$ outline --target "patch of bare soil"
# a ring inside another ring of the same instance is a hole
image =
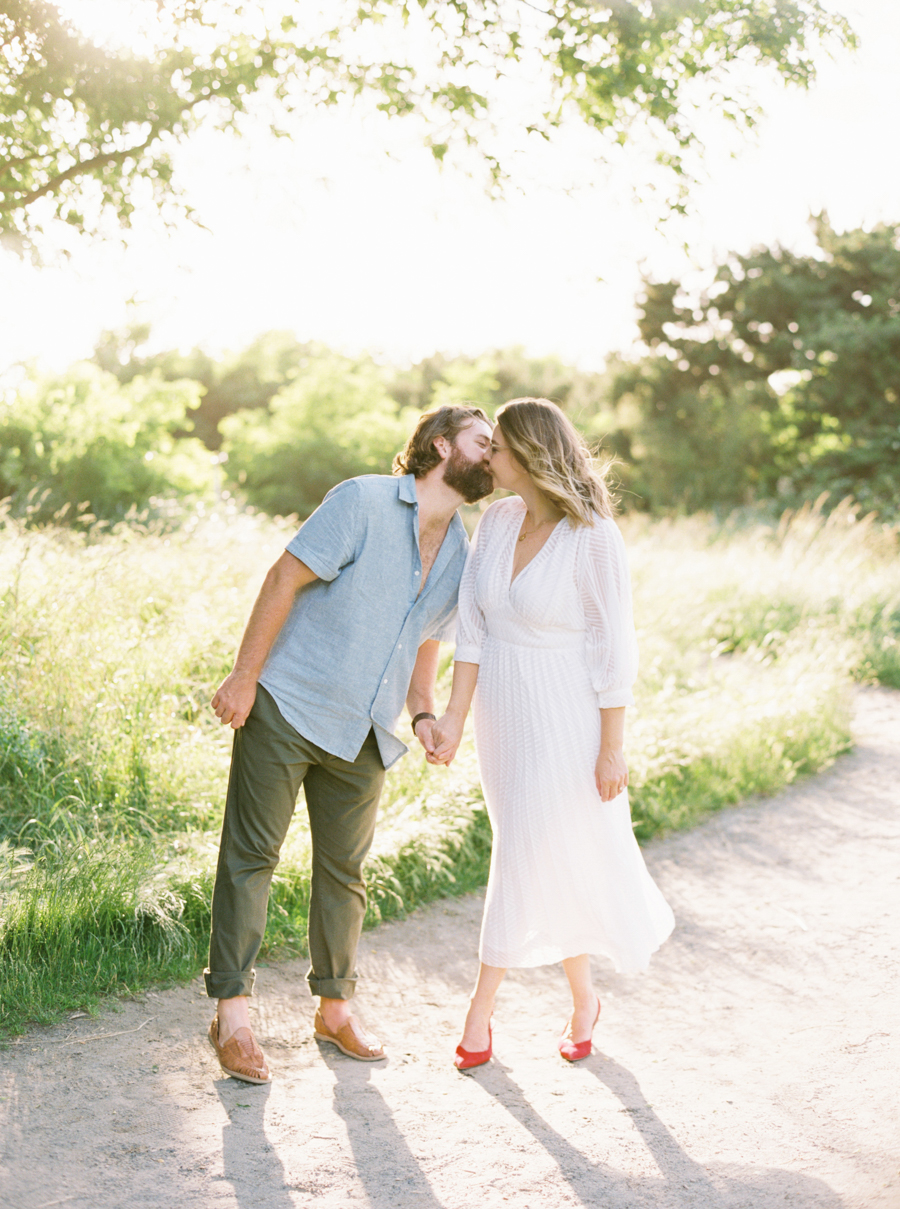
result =
[[[725,812],[692,831],[649,845],[647,861],[676,912],[678,927],[645,976],[619,977],[599,963],[595,976],[604,1004],[592,1058],[574,1067],[563,1063],[554,1047],[568,1008],[562,971],[555,967],[511,973],[498,999],[494,1062],[466,1077],[450,1066],[475,968],[481,897],[444,902],[366,935],[361,953],[360,1016],[390,1047],[386,1063],[361,1064],[312,1039],[313,1002],[306,993],[304,962],[261,968],[255,1005],[257,1032],[277,1076],[269,1087],[253,1087],[222,1076],[204,1034],[212,1012],[199,982],[25,1036],[0,1056],[0,1204],[11,1209],[194,1209],[343,1209],[356,1205],[388,1209],[559,1209],[564,1206],[642,1209],[762,1209],[809,1206],[825,1209],[900,1209],[900,1072],[897,922],[900,917],[900,694],[874,689],[858,695],[858,747],[831,771],[771,799]]]

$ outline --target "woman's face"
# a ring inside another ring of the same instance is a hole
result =
[[[529,479],[528,473],[509,448],[499,424],[493,428],[488,469],[493,479],[495,488],[516,491],[523,481]]]

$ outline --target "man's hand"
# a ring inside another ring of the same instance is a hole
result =
[[[432,724],[432,738],[434,745],[433,755],[429,759],[429,763],[449,765],[455,757],[462,738],[464,725],[464,718],[446,713],[436,722]]]
[[[426,753],[426,760],[430,763],[437,763],[433,758],[434,748],[433,730],[435,723],[430,719],[424,718],[416,725],[415,732],[416,736]]]
[[[257,690],[257,679],[246,674],[234,671],[225,678],[211,701],[212,708],[223,725],[230,725],[234,730],[243,726],[254,704]]]
[[[595,780],[602,802],[611,801],[620,795],[628,784],[628,771],[622,747],[616,746],[607,748],[601,745],[601,749],[595,765]]]

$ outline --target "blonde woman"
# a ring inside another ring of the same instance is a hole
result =
[[[546,399],[515,399],[498,410],[489,467],[495,486],[516,493],[491,505],[480,521],[461,582],[453,688],[447,712],[434,727],[435,760],[448,763],[455,755],[473,695],[476,749],[494,840],[480,946],[481,966],[454,1064],[462,1071],[489,1061],[492,1050],[491,1021],[495,994],[507,969],[562,962],[572,994],[572,1014],[557,1045],[563,1058],[574,1062],[589,1055],[601,1004],[591,978],[590,954],[605,954],[619,971],[640,971],[674,927],[673,914],[646,869],[631,827],[623,740],[625,707],[632,704],[637,655],[625,552],[606,487],[578,433],[557,406]]]

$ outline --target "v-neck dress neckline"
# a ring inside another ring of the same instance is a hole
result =
[[[512,530],[513,538],[510,548],[510,555],[508,585],[510,591],[524,573],[540,556],[552,541],[560,525],[566,520],[565,515],[557,521],[550,533],[540,548],[518,572],[514,574],[516,545],[518,544],[518,539],[515,535],[522,522],[518,509],[516,513],[517,522]]]

